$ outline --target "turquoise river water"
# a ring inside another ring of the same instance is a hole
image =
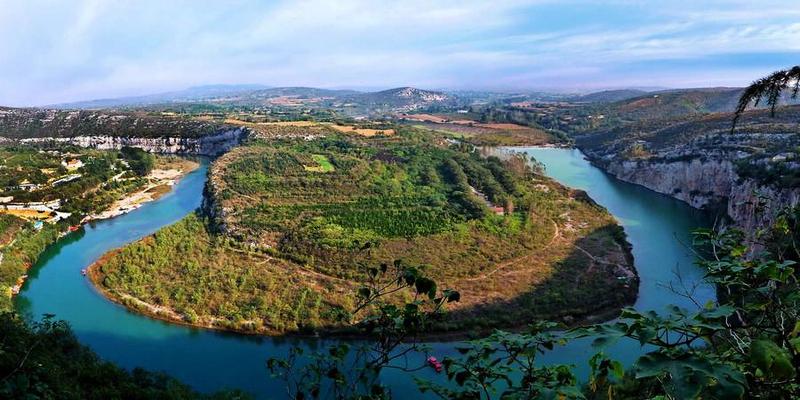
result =
[[[183,178],[171,193],[126,215],[88,225],[83,230],[69,235],[45,251],[38,262],[29,272],[29,277],[15,303],[18,310],[39,319],[46,312],[69,322],[78,338],[105,359],[127,368],[139,367],[166,372],[202,391],[235,388],[246,390],[262,398],[283,398],[283,383],[270,379],[264,363],[268,357],[284,355],[292,345],[315,347],[325,345],[325,341],[314,339],[258,337],[209,331],[166,323],[135,314],[103,298],[79,272],[107,251],[127,244],[177,221],[200,205],[208,167],[205,162],[202,167]],[[709,224],[708,217],[678,201],[612,178],[587,162],[577,149],[518,148],[545,164],[547,174],[567,186],[586,190],[593,199],[608,209],[623,225],[632,244],[637,269],[641,280],[639,297],[634,307],[643,310],[662,310],[667,303],[690,307],[692,303],[664,287],[680,273],[684,282],[690,285],[701,281],[702,273],[693,264],[692,255],[686,247],[692,229]],[[587,370],[586,361],[594,352],[588,341],[579,341],[556,349],[544,357],[544,361],[575,364],[582,375]],[[392,387],[396,398],[420,398],[409,377],[398,373],[389,373],[383,379]],[[605,352],[629,364],[641,351],[639,343],[621,342]],[[452,354],[454,343],[431,343],[434,354],[441,356]],[[694,295],[702,302],[715,296],[711,287],[700,285]],[[423,375],[434,379],[433,371],[423,371]]]

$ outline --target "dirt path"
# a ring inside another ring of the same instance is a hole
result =
[[[297,266],[296,265],[295,270],[300,275],[313,279],[326,280],[331,280],[351,285],[355,282],[346,279],[340,278]],[[249,251],[230,246],[226,246],[225,249],[231,250],[254,258],[258,258],[263,260],[260,264],[276,260],[279,260],[269,255]]]
[[[530,259],[538,255],[539,254],[530,254],[513,259],[500,264],[497,268],[487,273],[477,277],[461,279],[461,281],[468,281],[473,282],[487,279],[496,273],[508,267]],[[541,251],[550,247],[561,236],[558,224],[554,220],[550,219],[554,227],[554,233],[550,241],[543,247],[536,251]]]

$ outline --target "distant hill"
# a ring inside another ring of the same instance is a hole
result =
[[[722,87],[716,88],[678,89],[653,92],[640,96],[597,106],[597,110],[609,117],[617,118],[622,122],[628,121],[661,120],[702,115],[712,113],[725,113],[734,112],[744,88],[734,88]],[[779,104],[786,105],[798,104],[798,99],[790,99],[790,93],[785,93]],[[764,108],[764,104],[760,104],[758,108]]]
[[[625,121],[659,120],[718,112],[729,112],[733,111],[743,90],[742,88],[701,88],[699,89],[682,89],[659,91],[610,103],[601,104],[597,105],[597,112],[604,114],[609,117]]]
[[[127,97],[115,99],[103,99],[62,104],[53,107],[63,109],[76,109],[131,108],[180,103],[212,103],[217,105],[290,107],[299,106],[322,108],[334,108],[345,104],[366,111],[378,110],[387,111],[410,111],[433,105],[452,104],[457,97],[441,92],[405,87],[375,92],[360,92],[352,90],[337,90],[306,87],[267,87],[259,85],[211,85],[195,87],[184,90],[143,96]]]
[[[344,96],[353,95],[361,92],[350,90],[339,90],[315,88],[311,87],[277,87],[275,88],[271,88],[253,91],[247,94],[249,97],[258,98],[265,98],[285,96],[289,96],[306,98],[325,97],[338,98]]]
[[[346,100],[352,102],[360,104],[364,106],[396,110],[397,111],[409,111],[427,107],[433,105],[444,105],[455,101],[456,97],[442,92],[419,89],[411,87],[402,87],[376,92],[355,94],[347,97]]]
[[[590,93],[585,95],[577,96],[568,99],[569,101],[576,102],[596,103],[599,102],[616,102],[645,95],[649,92],[643,90],[631,89],[621,89],[619,90],[608,90]]]
[[[268,86],[252,84],[242,84],[240,85],[208,85],[192,87],[182,90],[139,96],[135,96],[116,98],[100,99],[59,104],[53,105],[48,107],[63,109],[97,109],[123,107],[131,107],[180,102],[188,102],[208,100],[223,97],[238,95],[268,88]]]

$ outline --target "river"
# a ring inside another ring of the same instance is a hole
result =
[[[69,236],[47,249],[29,273],[29,277],[15,301],[18,310],[38,318],[46,312],[69,322],[80,342],[86,344],[103,358],[127,368],[139,367],[166,372],[203,392],[227,388],[239,388],[262,397],[279,397],[284,393],[282,383],[270,379],[265,367],[267,357],[284,355],[295,344],[316,348],[325,342],[310,339],[258,337],[196,329],[155,320],[133,313],[103,298],[79,272],[108,251],[138,239],[177,221],[200,205],[208,165],[204,162],[200,168],[183,178],[171,193],[132,212],[114,219],[96,222]],[[586,190],[593,199],[608,209],[623,225],[633,246],[634,259],[641,279],[639,296],[635,308],[662,310],[667,303],[690,307],[692,303],[664,287],[679,271],[685,283],[691,285],[701,281],[702,272],[694,266],[691,252],[686,248],[692,228],[708,225],[708,217],[676,200],[612,178],[588,163],[579,151],[570,149],[518,148],[545,164],[547,174],[565,185]],[[580,373],[585,375],[586,361],[594,353],[587,341],[578,341],[547,354],[545,361],[576,364]],[[393,372],[384,377],[398,399],[420,397],[408,376]],[[638,343],[622,342],[606,352],[629,364],[641,350]],[[700,285],[694,295],[701,301],[713,299],[714,293],[711,287]],[[453,343],[432,343],[433,352],[438,355],[452,354]],[[432,371],[423,371],[423,376],[434,377]]]

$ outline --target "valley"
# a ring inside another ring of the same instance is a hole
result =
[[[729,132],[729,110],[741,92],[732,88],[657,92],[619,91],[574,97],[548,98],[472,93],[467,97],[408,88],[363,94],[302,88],[250,89],[218,87],[205,98],[182,97],[179,104],[133,103],[117,110],[47,111],[6,109],[0,122],[6,142],[29,146],[75,146],[110,150],[133,146],[157,153],[221,156],[212,163],[202,209],[177,225],[106,257],[91,271],[92,280],[117,302],[159,318],[213,328],[274,334],[338,329],[336,315],[351,306],[367,266],[399,260],[424,267],[439,282],[472,294],[459,303],[444,331],[514,325],[513,321],[541,318],[574,320],[609,311],[633,300],[637,283],[622,235],[593,203],[545,178],[537,165],[521,167],[527,160],[474,158],[469,146],[577,146],[592,163],[616,177],[682,200],[696,208],[719,211],[750,233],[770,224],[779,210],[800,200],[794,181],[796,140],[793,105],[774,118],[762,109],[746,113],[735,135]],[[360,104],[360,115],[337,112],[335,102]],[[582,283],[580,296],[565,290],[571,286],[558,280],[570,276]],[[487,319],[498,303],[518,311]],[[184,252],[185,267],[175,269],[169,264],[174,253]],[[115,216],[131,205],[119,203],[99,216]],[[261,293],[293,286],[297,288],[264,298]],[[146,270],[120,267],[124,265],[157,266]],[[207,288],[193,298],[187,288]],[[202,109],[213,102],[216,112]],[[513,276],[514,285],[500,284]]]
[[[682,246],[690,241],[691,228],[710,225],[708,217],[656,194],[615,180],[612,176],[680,200],[696,208],[720,213],[751,234],[773,222],[779,209],[796,204],[794,106],[781,108],[776,118],[759,109],[745,113],[735,133],[729,131],[732,90],[656,94],[625,91],[577,97],[503,96],[485,93],[440,96],[413,90],[392,90],[366,96],[330,92],[329,106],[340,98],[361,102],[348,112],[326,106],[313,90],[307,100],[292,87],[253,99],[246,89],[234,103],[196,101],[81,111],[6,109],[0,132],[5,146],[31,159],[34,153],[68,151],[63,168],[107,157],[121,171],[155,168],[138,178],[136,186],[96,198],[99,204],[80,208],[81,221],[111,217],[107,222],[92,222],[57,242],[67,224],[27,239],[34,226],[13,216],[0,220],[5,246],[29,243],[22,254],[6,248],[7,259],[24,266],[8,275],[11,281],[32,266],[29,280],[16,282],[15,309],[35,313],[55,311],[72,323],[79,337],[118,363],[164,369],[207,391],[235,385],[260,394],[275,390],[274,382],[253,384],[264,355],[286,350],[287,337],[313,349],[322,340],[369,340],[351,321],[378,312],[375,308],[355,309],[372,269],[394,264],[419,271],[445,289],[458,291],[460,297],[427,332],[430,341],[479,337],[497,327],[518,331],[534,320],[556,321],[565,328],[610,320],[628,305],[644,311],[672,303],[693,306],[664,285],[676,276],[706,302],[716,297]],[[209,345],[247,353],[237,378],[208,376],[199,369],[222,361],[211,353],[197,363],[150,339],[150,335],[174,337],[180,348],[199,349]],[[68,172],[42,180],[36,171],[14,169],[40,192],[49,201],[47,185],[70,177]],[[553,362],[571,362],[573,352],[594,352],[580,340],[544,356]],[[620,344],[616,355],[631,362],[642,352],[637,345]],[[254,343],[242,336],[218,336],[195,328],[261,335]],[[408,292],[399,292],[386,300],[395,306],[415,301]],[[384,380],[401,391],[405,379],[390,373]],[[442,355],[454,351],[448,342],[434,344]],[[215,157],[197,163],[171,155]],[[47,123],[50,118],[79,119],[75,124]],[[16,187],[15,198],[29,196]],[[41,164],[39,172],[59,167]],[[79,309],[93,310],[90,318]]]
[[[800,1],[417,1],[289,0],[217,2],[80,0],[71,2],[6,1],[0,12],[0,216],[0,400],[693,400],[800,399]]]
[[[80,275],[80,271],[115,249],[138,240],[180,221],[199,207],[204,188],[207,163],[191,173],[176,185],[174,192],[123,216],[89,225],[77,234],[66,237],[45,253],[15,302],[17,311],[33,315],[49,312],[68,322],[80,342],[90,346],[101,357],[125,368],[143,367],[152,370],[164,371],[203,392],[214,392],[223,388],[240,388],[260,398],[269,398],[270,394],[284,390],[282,381],[264,378],[263,366],[265,357],[274,354],[284,354],[297,344],[309,352],[331,343],[331,339],[244,336],[218,333],[159,321],[143,316],[140,311],[133,313],[106,300]],[[691,228],[704,225],[703,217],[685,205],[635,186],[614,180],[585,162],[578,151],[563,149],[523,149],[543,163],[549,176],[569,186],[584,189],[601,204],[605,205],[623,224],[631,244],[640,281],[640,294],[636,301],[636,309],[662,309],[667,303],[690,307],[688,300],[677,297],[660,283],[670,280],[674,271],[683,271],[687,284],[702,281],[703,272],[693,265],[693,259],[674,237],[689,241]],[[585,354],[595,352],[588,341],[576,341],[557,348],[540,360],[545,364],[573,363]],[[402,372],[388,369],[381,380],[399,396],[420,396],[413,382]],[[632,362],[641,351],[638,343],[626,342],[614,347],[614,354],[623,362]],[[430,343],[433,353],[440,355],[455,354],[454,346],[464,342],[434,342]],[[713,289],[703,288],[702,299],[713,299]],[[421,371],[422,376],[434,379],[435,375]],[[219,373],[222,365],[227,373]]]

